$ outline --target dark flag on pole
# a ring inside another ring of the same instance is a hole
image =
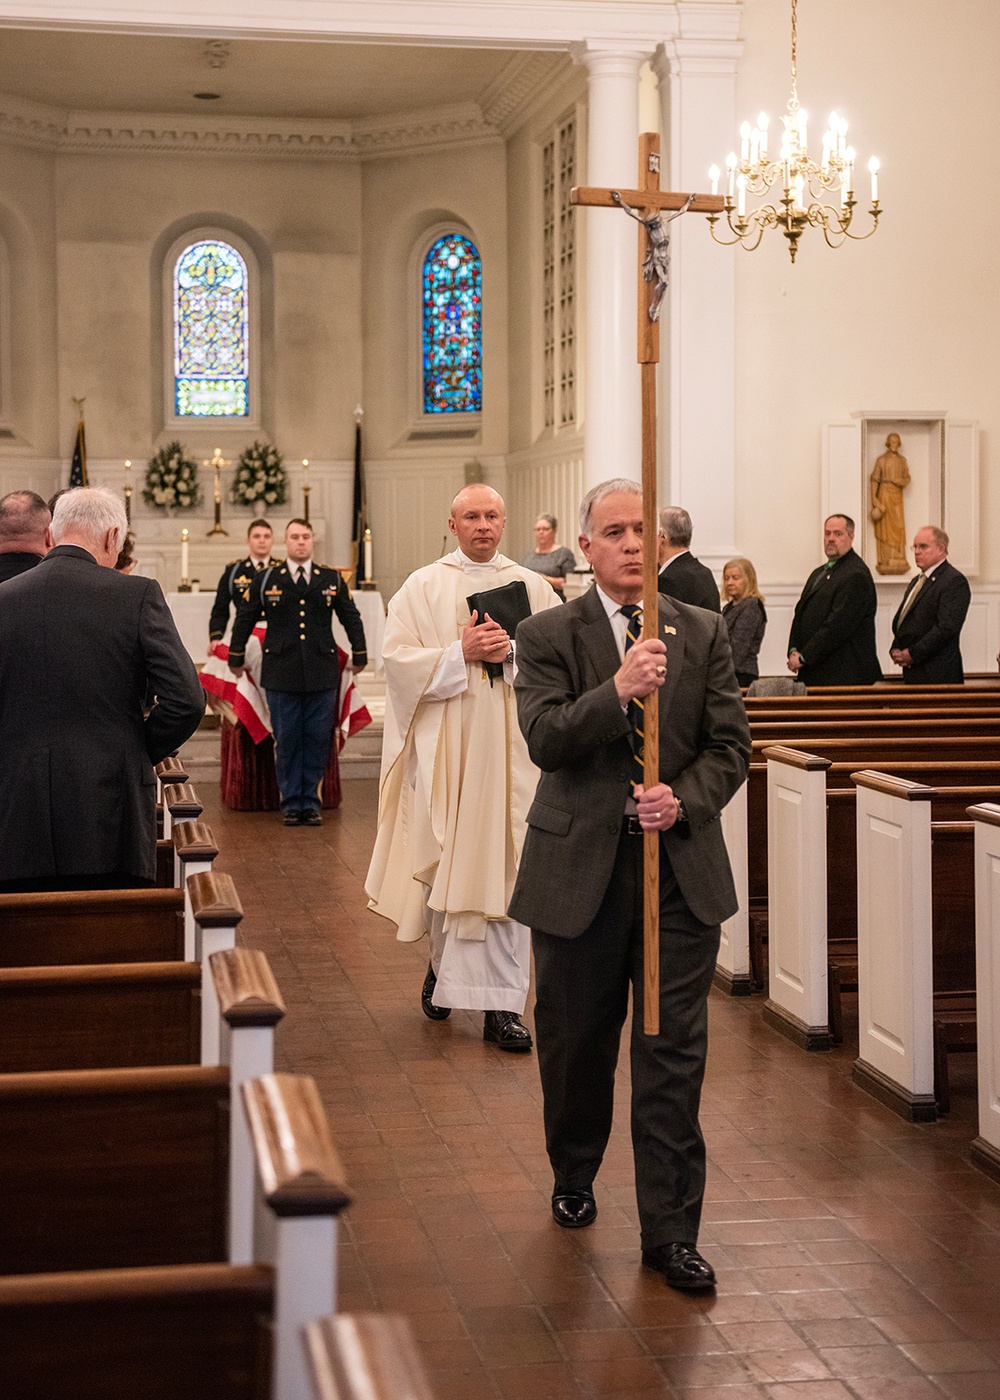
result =
[[[355,565],[355,584],[367,581],[366,564],[364,544],[367,524],[367,507],[362,450],[362,426],[363,410],[359,404],[354,413],[356,425],[355,444],[352,524],[352,558]]]
[[[69,479],[69,488],[88,486],[85,434],[85,424],[81,413],[76,434]]]

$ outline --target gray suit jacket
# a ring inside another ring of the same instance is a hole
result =
[[[54,549],[34,568],[0,586],[0,880],[123,873],[152,880],[155,874],[155,765],[196,729],[204,709],[204,697],[194,665],[182,645],[159,585],[152,579],[125,576],[98,564],[86,550],[65,544]],[[143,715],[147,688],[158,697],[147,719]]]
[[[579,936],[595,918],[609,882],[616,855],[632,764],[629,723],[612,681],[620,662],[612,629],[595,588],[579,599],[526,620],[518,629],[516,689],[519,719],[533,761],[543,771],[528,817],[528,831],[509,913],[534,929],[569,938]],[[689,820],[664,834],[664,847],[685,901],[697,919],[712,925],[731,915],[738,906],[721,830],[720,811],[746,778],[751,736],[734,674],[726,626],[720,615],[660,597],[660,635],[667,645],[667,678],[660,692],[660,774],[683,801]]]

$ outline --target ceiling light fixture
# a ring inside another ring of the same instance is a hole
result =
[[[798,241],[807,226],[819,227],[828,246],[837,248],[848,238],[859,242],[876,232],[881,211],[878,196],[879,161],[873,156],[869,162],[872,227],[862,234],[850,232],[855,207],[854,186],[855,149],[846,143],[847,121],[833,112],[824,139],[820,165],[809,159],[807,143],[807,115],[800,109],[797,93],[797,0],[791,0],[791,94],[782,120],[784,129],[778,159],[770,159],[768,144],[768,116],[762,112],[754,129],[745,121],[740,128],[740,155],[731,152],[726,161],[726,188],[724,214],[732,238],[720,237],[716,231],[719,214],[708,215],[713,240],[724,245],[739,243],[749,251],[759,247],[765,228],[777,228],[788,238],[791,261],[795,262]],[[781,200],[747,210],[748,196],[763,196],[780,181]],[[712,194],[718,194],[720,171],[714,164],[709,171]],[[824,195],[840,193],[840,209],[821,201]]]

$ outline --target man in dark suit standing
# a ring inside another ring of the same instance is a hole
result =
[[[50,528],[51,516],[46,502],[32,490],[21,490],[9,493],[0,500],[0,582],[13,578],[37,565],[46,554],[52,543]]]
[[[876,649],[875,628],[877,597],[874,581],[866,563],[853,551],[854,520],[838,513],[824,521],[824,547],[828,562],[812,572],[796,605],[788,645],[788,668],[804,685],[847,686],[873,684],[883,676]]]
[[[903,668],[903,682],[911,684],[964,683],[964,669],[959,644],[960,635],[971,601],[971,590],[966,578],[947,558],[949,537],[942,529],[927,525],[916,532],[913,543],[915,562],[920,572],[910,582],[893,622],[892,660]]]
[[[155,876],[155,766],[196,730],[205,706],[197,673],[179,637],[159,586],[154,580],[115,572],[114,566],[128,525],[120,498],[101,488],[78,488],[61,495],[51,523],[55,545],[36,567],[0,587],[0,890],[107,888],[152,884]],[[143,710],[147,690],[157,697],[147,715]]]
[[[719,589],[711,570],[691,554],[692,524],[689,513],[679,506],[669,506],[660,511],[658,538],[658,558],[660,566],[658,588],[660,592],[676,600],[719,613],[721,609]]]
[[[363,623],[344,580],[336,569],[316,564],[312,558],[314,537],[310,523],[299,518],[291,520],[285,530],[286,563],[257,573],[250,588],[248,602],[239,606],[230,642],[229,667],[238,676],[245,670],[245,648],[255,625],[262,617],[267,624],[260,681],[266,692],[275,740],[275,764],[283,822],[289,826],[322,826],[320,785],[328,762],[340,680],[336,643],[332,631],[333,613],[337,614],[350,640],[355,671],[368,664]]]
[[[714,1271],[696,1249],[705,1178],[705,1148],[697,1117],[707,1049],[707,1000],[717,956],[721,922],[738,907],[718,816],[746,776],[751,742],[722,616],[660,598],[657,639],[640,641],[642,582],[642,496],[638,483],[618,478],[591,489],[582,505],[580,547],[593,568],[595,584],[583,597],[524,621],[516,632],[518,717],[532,759],[541,771],[509,914],[531,926],[536,972],[535,1026],[543,1091],[547,1151],[554,1171],[553,1216],[565,1228],[588,1226],[598,1214],[593,1185],[611,1130],[615,1067],[631,982],[634,994],[631,1050],[633,1144],[644,1262],[677,1288],[697,1291],[715,1286]],[[643,1030],[643,836],[644,831],[660,831],[660,1034],[648,1037]],[[644,792],[637,763],[636,704],[660,686],[660,783]]]

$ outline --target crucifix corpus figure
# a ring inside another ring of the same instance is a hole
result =
[[[667,289],[669,269],[669,237],[664,226],[688,211],[691,207],[695,196],[688,196],[684,204],[666,219],[659,210],[645,216],[628,204],[618,191],[613,191],[612,195],[617,205],[644,227],[647,235],[647,250],[642,265],[643,281],[656,283],[648,310],[648,320],[658,322],[663,297]]]
[[[637,358],[641,368],[642,414],[643,560],[643,640],[658,636],[657,483],[656,440],[656,365],[659,361],[659,314],[668,279],[668,237],[664,226],[684,212],[717,213],[724,207],[723,197],[660,191],[659,135],[645,132],[639,138],[639,188],[632,190],[574,186],[569,197],[572,205],[622,209],[639,223],[641,269],[637,272],[638,300],[638,335]],[[644,835],[644,1028],[647,1035],[659,1034],[659,832],[647,830]],[[655,689],[643,702],[643,783],[647,789],[659,783],[658,695]],[[664,211],[672,211],[669,219],[663,220]]]

